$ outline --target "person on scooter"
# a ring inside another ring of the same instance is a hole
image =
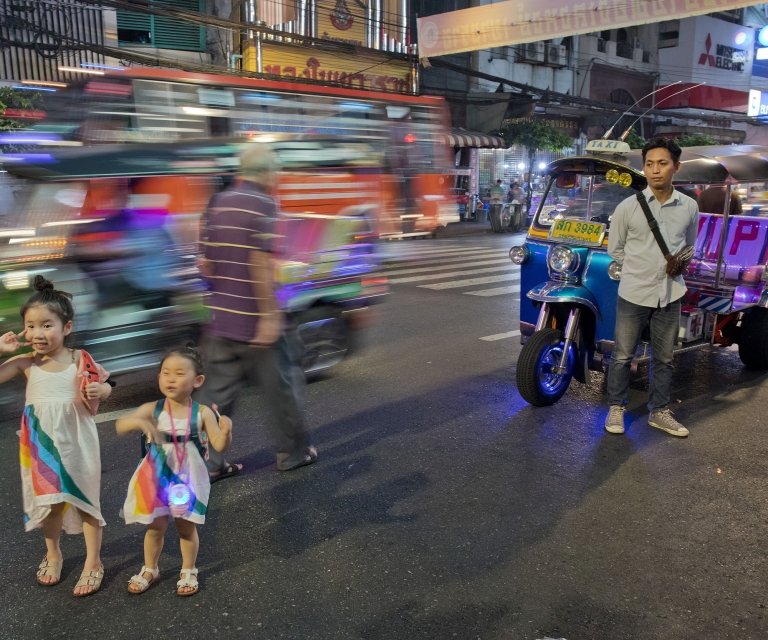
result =
[[[639,196],[624,199],[617,207],[611,221],[608,253],[622,267],[617,302],[614,351],[608,374],[609,413],[605,422],[605,431],[618,434],[624,433],[624,417],[632,360],[644,329],[650,325],[652,362],[649,394],[649,425],[679,437],[686,437],[690,432],[675,419],[668,407],[673,369],[672,358],[680,324],[681,299],[687,290],[682,275],[668,276],[668,263],[653,232]],[[642,147],[643,170],[649,185],[643,192],[650,213],[657,224],[669,253],[673,256],[684,248],[694,246],[697,234],[698,212],[696,201],[674,189],[672,181],[680,166],[681,149],[673,139],[655,138]]]

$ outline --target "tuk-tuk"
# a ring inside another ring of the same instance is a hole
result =
[[[0,331],[7,331],[18,326],[18,308],[31,294],[31,283],[38,272],[46,275],[60,289],[73,293],[76,313],[75,340],[114,374],[155,365],[166,346],[197,338],[207,315],[204,304],[206,288],[197,267],[202,218],[210,196],[235,178],[239,150],[255,141],[239,138],[174,143],[83,147],[35,152],[4,158],[7,171],[26,183],[15,213],[0,219]],[[282,206],[276,225],[276,294],[282,307],[295,315],[305,347],[303,365],[307,374],[317,374],[338,364],[348,352],[352,330],[366,326],[370,307],[388,294],[387,280],[378,275],[380,261],[375,249],[376,225],[374,205],[382,154],[367,141],[334,138],[273,135],[267,142],[280,160],[278,196]],[[364,192],[349,190],[362,180],[367,187]]]
[[[617,204],[648,186],[642,171],[642,155],[622,142],[601,140],[588,144],[587,155],[556,160],[547,167],[548,182],[524,244],[510,248],[510,259],[521,266],[520,330],[523,347],[517,362],[516,382],[521,396],[533,406],[548,406],[560,400],[573,378],[588,384],[591,371],[604,371],[613,350],[620,267],[606,252],[611,219]],[[710,345],[727,346],[737,343],[742,364],[753,369],[768,369],[768,199],[765,186],[768,181],[768,147],[740,145],[683,148],[681,170],[674,177],[674,187],[695,199],[703,189],[718,189],[723,210],[700,212],[695,254],[684,277],[688,290],[683,302],[677,352]],[[649,345],[646,341],[637,349],[636,362],[649,359]]]

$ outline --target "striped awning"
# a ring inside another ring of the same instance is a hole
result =
[[[453,128],[450,135],[444,135],[440,136],[441,143],[449,146],[456,147],[489,148],[502,148],[506,146],[503,139],[501,137],[484,134],[462,128]]]

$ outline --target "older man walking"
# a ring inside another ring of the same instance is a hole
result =
[[[212,315],[202,344],[206,365],[206,380],[200,392],[200,401],[208,405],[218,405],[222,414],[231,415],[233,406],[244,384],[258,384],[271,411],[278,470],[287,471],[313,463],[317,458],[316,449],[310,445],[301,407],[304,379],[299,363],[300,345],[296,332],[280,309],[274,292],[272,251],[276,205],[271,195],[277,183],[277,161],[270,148],[255,144],[240,155],[240,174],[235,184],[212,197],[207,211],[203,236],[203,271],[210,283],[211,294],[208,305]],[[210,448],[209,473],[213,482],[239,473],[243,465],[227,463],[222,455]]]

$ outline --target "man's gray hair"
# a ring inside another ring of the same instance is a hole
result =
[[[277,157],[267,144],[253,143],[240,153],[240,174],[244,179],[252,181],[263,186],[271,185],[274,179],[274,175],[279,169],[279,162]]]

